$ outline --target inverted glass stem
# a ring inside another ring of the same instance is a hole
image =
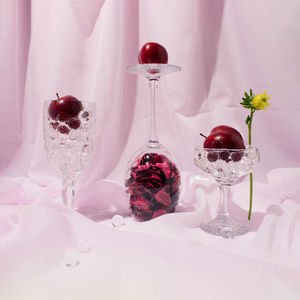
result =
[[[228,201],[230,193],[230,185],[221,184],[219,183],[220,196],[219,207],[219,215],[229,215],[228,210]]]
[[[150,130],[149,139],[147,145],[148,147],[153,148],[158,147],[159,143],[156,131],[156,111],[155,113],[156,92],[158,85],[158,79],[151,79],[150,81],[149,79],[150,95]]]

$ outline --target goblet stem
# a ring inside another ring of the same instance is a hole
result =
[[[68,208],[72,208],[74,200],[75,192],[75,176],[71,178],[65,177],[63,178],[62,189],[62,196],[63,202]]]
[[[220,196],[219,207],[219,215],[229,215],[228,210],[228,201],[230,194],[230,185],[219,183]]]
[[[147,145],[147,147],[152,148],[157,148],[159,145],[159,143],[156,131],[156,118],[155,107],[156,95],[156,91],[158,87],[158,79],[151,79],[149,80],[150,94],[150,109],[150,132],[149,139]]]
[[[211,220],[205,224],[201,224],[200,227],[205,231],[213,234],[222,236],[225,238],[232,238],[239,235],[245,234],[248,230],[246,226],[239,224],[234,220],[231,217],[228,211],[228,202],[230,195],[230,184],[225,184],[218,182],[220,193],[219,209],[217,217]]]

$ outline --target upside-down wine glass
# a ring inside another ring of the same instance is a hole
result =
[[[248,147],[245,149],[212,149],[196,147],[195,152],[194,162],[197,167],[213,176],[219,187],[220,193],[219,210],[216,218],[213,219],[206,223],[200,225],[201,229],[209,233],[221,236],[225,238],[231,238],[235,236],[242,235],[248,232],[247,226],[240,224],[231,217],[227,207],[230,194],[230,186],[240,178],[252,172],[259,162],[259,152],[257,148],[253,147]]]
[[[130,207],[133,214],[139,221],[146,221],[164,214],[174,212],[178,201],[180,182],[180,175],[177,167],[170,153],[159,141],[156,129],[156,114],[155,112],[157,91],[160,78],[164,75],[181,70],[179,66],[167,64],[138,64],[127,68],[128,73],[144,75],[146,77],[150,91],[150,129],[148,139],[145,145],[134,154],[128,165],[128,173],[125,183],[126,191],[130,196]]]

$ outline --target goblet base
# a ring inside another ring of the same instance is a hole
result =
[[[233,237],[245,234],[248,232],[248,228],[244,225],[238,223],[234,220],[231,218],[229,214],[220,214],[214,219],[213,219],[206,223],[200,224],[200,228],[206,232],[216,235],[221,236],[224,238],[233,238]]]

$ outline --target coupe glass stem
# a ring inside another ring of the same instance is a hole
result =
[[[219,211],[219,215],[229,215],[228,210],[228,202],[230,190],[230,185],[223,184],[219,183],[218,186],[219,186],[220,194]]]
[[[71,178],[65,177],[63,179],[62,187],[63,185],[62,194],[62,198],[64,203],[68,208],[72,208],[74,200],[75,190],[75,176]]]
[[[151,108],[150,113],[150,132],[149,139],[147,145],[147,146],[151,148],[155,148],[158,147],[159,143],[156,131],[156,119],[155,106],[156,96],[156,92],[158,85],[158,79],[150,79],[149,81],[149,85],[151,94],[150,103]]]

